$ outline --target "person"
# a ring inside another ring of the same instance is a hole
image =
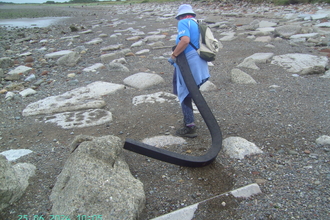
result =
[[[178,96],[181,106],[183,115],[184,123],[183,128],[178,129],[176,132],[176,136],[188,137],[193,138],[197,136],[192,104],[192,98],[188,90],[181,74],[180,70],[176,64],[176,57],[183,52],[186,57],[191,71],[197,85],[199,87],[208,80],[210,76],[207,61],[201,59],[199,55],[196,50],[191,44],[195,45],[195,48],[199,48],[199,39],[200,35],[198,25],[196,19],[195,21],[196,14],[193,10],[191,5],[187,4],[179,5],[178,12],[175,18],[178,20],[178,34],[176,40],[176,46],[168,60],[174,67],[173,84],[173,92]]]

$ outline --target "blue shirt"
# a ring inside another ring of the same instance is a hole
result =
[[[183,19],[178,22],[178,34],[176,40],[176,44],[178,44],[182,36],[186,36],[190,38],[190,42],[197,48],[199,48],[199,31],[198,24],[193,20],[189,18],[185,19]],[[187,53],[195,49],[189,44],[185,50],[184,52]]]

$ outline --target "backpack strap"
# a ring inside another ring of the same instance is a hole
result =
[[[191,41],[189,43],[197,51],[198,49],[196,46],[191,43]],[[197,25],[199,25],[196,19],[193,18],[190,19],[197,23]],[[189,25],[189,28],[190,28],[190,25]],[[191,24],[189,23],[189,24]]]

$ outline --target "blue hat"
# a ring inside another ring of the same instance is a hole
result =
[[[192,10],[192,6],[188,4],[183,4],[179,6],[178,13],[175,18],[177,18],[181,15],[187,14],[191,14],[196,15],[196,13]]]

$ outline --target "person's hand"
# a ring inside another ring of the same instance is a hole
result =
[[[176,59],[171,56],[168,60],[168,61],[171,65],[175,65],[174,64],[176,61]]]

